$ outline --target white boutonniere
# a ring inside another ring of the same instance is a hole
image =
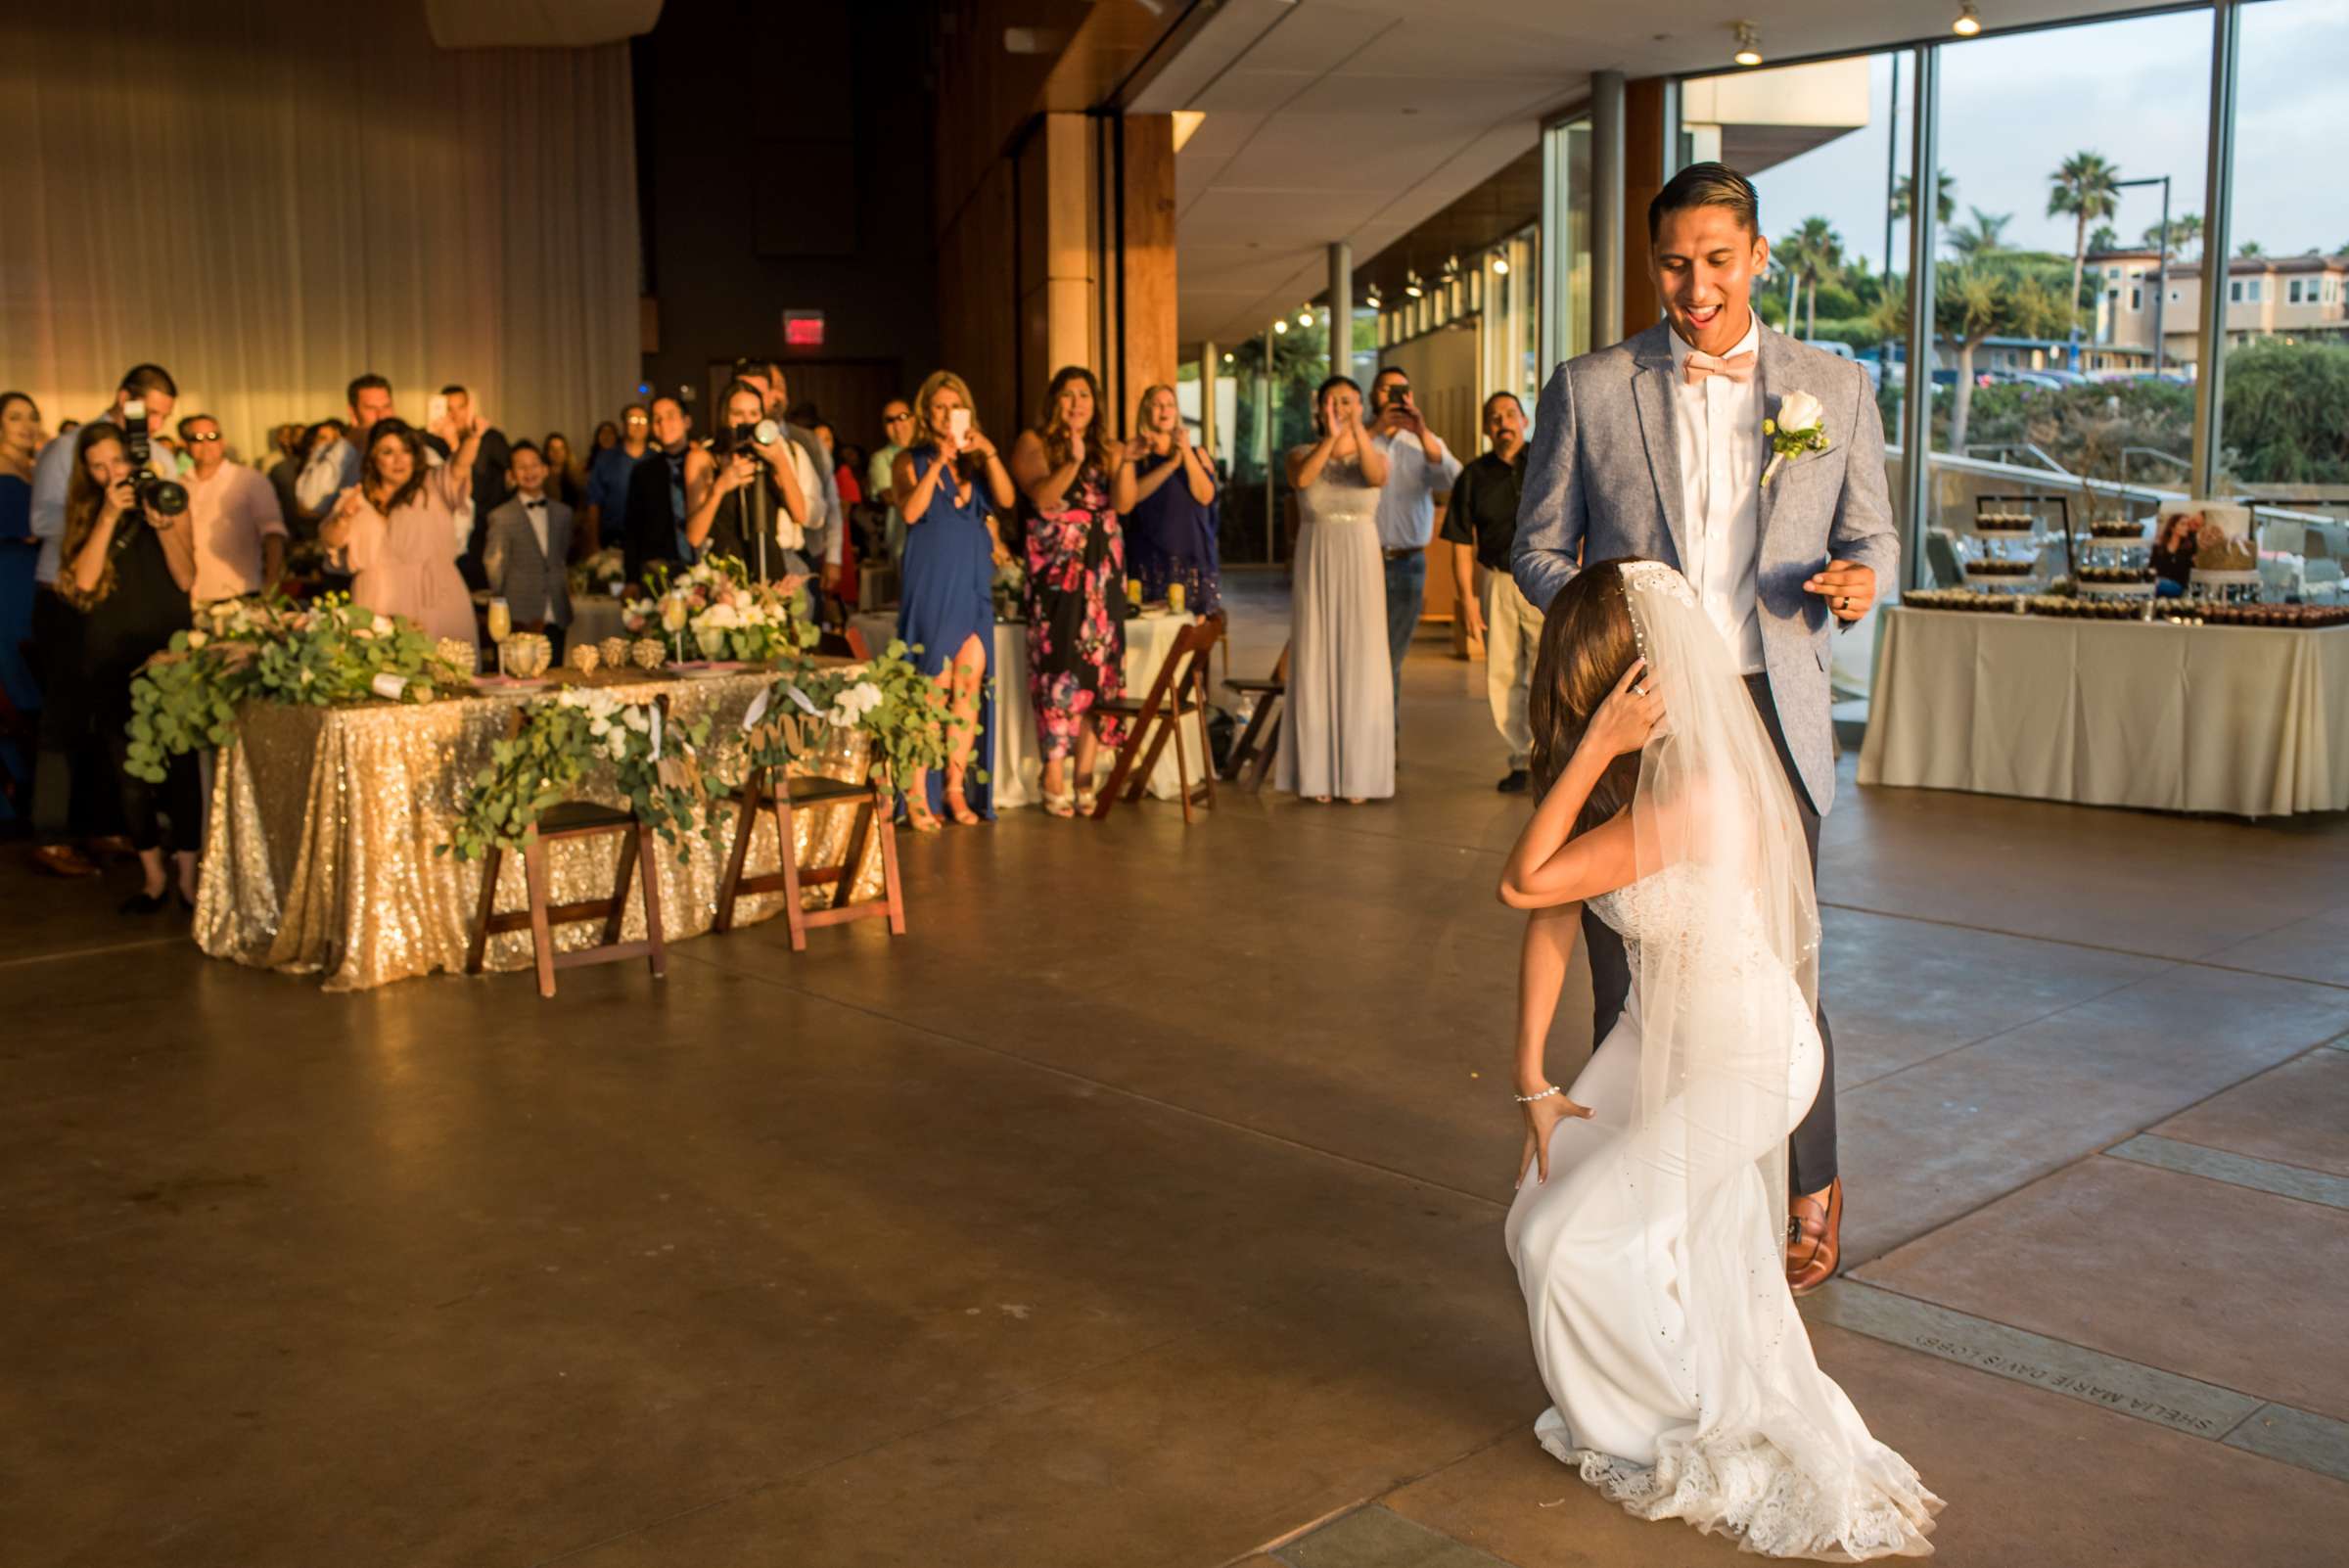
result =
[[[1825,451],[1830,443],[1823,427],[1824,408],[1813,394],[1797,391],[1782,397],[1775,418],[1765,418],[1764,429],[1773,448],[1773,456],[1760,482],[1765,489],[1783,465],[1807,453]]]

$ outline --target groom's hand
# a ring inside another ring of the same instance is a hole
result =
[[[1825,598],[1830,612],[1846,623],[1861,620],[1872,604],[1875,593],[1875,576],[1870,567],[1843,560],[1835,560],[1804,583],[1805,590]]]

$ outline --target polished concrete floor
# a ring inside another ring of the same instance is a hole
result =
[[[681,945],[664,984],[631,965],[569,973],[546,1004],[525,975],[423,980],[352,996],[206,959],[162,929],[113,913],[129,883],[57,885],[0,856],[0,1563],[35,1565],[1198,1565],[1274,1561],[1297,1567],[1728,1563],[1728,1545],[1612,1510],[1533,1444],[1543,1404],[1499,1230],[1520,1132],[1506,1090],[1516,926],[1491,890],[1524,805],[1491,790],[1500,761],[1473,671],[1427,638],[1408,665],[1399,799],[1359,809],[1227,795],[1193,827],[1161,802],[1089,825],[1026,812],[904,847],[912,932],[822,931],[796,956],[775,925]],[[2349,821],[2248,825],[1851,788],[1848,764],[1820,870],[1842,1086],[1850,1273],[1809,1310],[1821,1361],[1950,1503],[1936,1541],[1952,1564],[2319,1564],[2349,1552]],[[1268,665],[1283,631],[1273,583],[1241,588],[1235,670]],[[1588,1048],[1580,977],[1552,1048],[1562,1073]]]

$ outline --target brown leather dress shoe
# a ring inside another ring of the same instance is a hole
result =
[[[71,846],[64,844],[44,844],[31,849],[29,857],[34,866],[52,875],[65,878],[81,878],[101,875],[100,868]]]
[[[1816,1194],[1796,1196],[1791,1200],[1786,1264],[1787,1278],[1790,1291],[1798,1297],[1814,1292],[1833,1277],[1840,1264],[1840,1222],[1842,1208],[1842,1185],[1839,1177]]]

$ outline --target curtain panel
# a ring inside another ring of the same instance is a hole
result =
[[[420,424],[428,395],[448,382],[468,385],[485,415],[516,438],[562,429],[581,450],[596,421],[614,417],[639,381],[639,253],[628,47],[443,51],[434,47],[421,5],[344,12],[290,0],[220,0],[211,6],[49,8],[13,18],[0,62],[0,386],[33,392],[49,425],[97,412],[130,364],[158,361],[180,383],[178,413],[212,412],[240,455],[257,452],[271,424],[342,414],[347,381],[370,370],[392,380],[399,413]]]

